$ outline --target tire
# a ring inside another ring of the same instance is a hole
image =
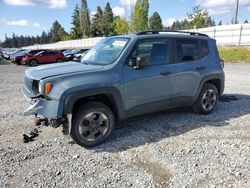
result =
[[[29,65],[30,66],[37,66],[38,65],[38,61],[34,59],[32,60],[30,60]]]
[[[76,113],[73,118],[72,124],[71,135],[74,141],[81,146],[85,147],[87,148],[96,146],[102,143],[109,137],[113,130],[115,125],[115,121],[113,113],[107,106],[102,103],[98,102],[89,102],[85,104],[76,112]]]
[[[57,63],[59,63],[63,62],[63,59],[59,59],[58,58]]]
[[[193,110],[197,113],[206,115],[211,113],[216,109],[218,101],[218,91],[216,87],[212,84],[208,83],[205,83],[201,91],[197,100],[193,106]]]

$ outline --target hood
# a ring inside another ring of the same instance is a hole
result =
[[[30,78],[36,80],[41,80],[41,79],[59,75],[75,73],[80,72],[89,72],[99,70],[103,68],[103,66],[101,65],[88,65],[80,63],[74,62],[66,62],[64,63],[58,63],[47,65],[40,66],[28,69],[27,71],[26,69],[26,75]]]

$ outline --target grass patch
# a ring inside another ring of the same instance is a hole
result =
[[[246,62],[250,63],[250,50],[246,48],[236,47],[231,47],[227,48],[221,48],[219,49],[219,53],[221,58],[224,59],[225,62]]]

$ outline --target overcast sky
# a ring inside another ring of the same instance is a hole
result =
[[[5,34],[11,36],[13,32],[19,35],[40,35],[43,30],[48,31],[51,27],[52,23],[57,19],[69,33],[70,29],[71,15],[76,4],[81,2],[78,0],[0,0],[0,40],[4,40]],[[210,15],[214,18],[217,24],[221,19],[224,23],[228,23],[232,20],[234,13],[234,4],[235,0],[150,0],[150,9],[149,13],[150,15],[155,11],[159,12],[163,20],[164,25],[169,26],[174,20],[183,20],[186,16],[186,12],[191,11],[193,6],[196,4],[200,4],[205,8],[209,10]],[[136,0],[109,0],[115,14],[125,18],[129,18],[133,6]],[[250,20],[250,0],[240,0],[239,21],[243,22],[246,20]],[[89,8],[91,13],[95,12],[97,6],[105,7],[107,0],[88,0]]]

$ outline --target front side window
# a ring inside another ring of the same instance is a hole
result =
[[[177,39],[176,42],[176,50],[177,62],[186,62],[195,60],[199,59],[199,41],[195,39]]]
[[[98,65],[105,65],[113,63],[120,55],[125,48],[129,41],[129,39],[128,38],[120,37],[121,38],[116,37],[114,38],[106,38],[102,40],[94,47],[90,50],[88,52],[82,59],[82,63]]]
[[[133,54],[134,59],[137,57],[147,57],[148,61],[148,65],[156,65],[167,64],[169,60],[169,42],[165,40],[153,40],[151,41],[144,41],[139,43],[134,53]]]

